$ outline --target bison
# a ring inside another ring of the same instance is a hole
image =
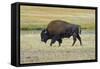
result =
[[[71,38],[69,37],[73,36],[73,44],[72,45],[73,47],[77,39],[80,41],[80,45],[82,45],[82,43],[81,38],[79,34],[81,34],[81,30],[80,25],[72,24],[68,22],[61,20],[55,20],[51,21],[48,25],[46,29],[42,30],[41,35],[41,41],[46,43],[48,39],[52,39],[51,40],[50,46],[53,46],[51,45],[57,41],[58,41],[59,45],[60,47],[61,45],[63,37],[64,38]]]

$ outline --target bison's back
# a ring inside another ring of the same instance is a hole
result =
[[[48,24],[47,29],[48,30],[50,34],[60,34],[64,32],[66,32],[66,25],[68,29],[69,26],[67,25],[71,25],[70,24],[64,21],[60,20],[55,20],[53,21],[52,21]]]

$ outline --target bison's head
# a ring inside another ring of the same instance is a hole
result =
[[[45,28],[43,31],[42,29],[41,36],[41,41],[45,42],[46,43],[49,38],[48,32]]]

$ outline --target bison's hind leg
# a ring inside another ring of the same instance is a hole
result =
[[[76,40],[77,34],[75,33],[73,33],[73,42],[72,46],[74,46],[75,43],[77,39]]]
[[[77,34],[77,38],[80,42],[81,47],[82,45],[81,36],[80,38],[79,34]]]

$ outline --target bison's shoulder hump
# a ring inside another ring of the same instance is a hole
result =
[[[55,21],[51,21],[48,25],[47,28],[50,33],[53,33],[58,34],[65,31],[65,29],[66,25],[67,25],[65,21],[59,20],[53,20]]]
[[[53,20],[55,21],[51,21],[48,25],[49,26],[63,26],[69,23],[66,22],[61,20]]]

